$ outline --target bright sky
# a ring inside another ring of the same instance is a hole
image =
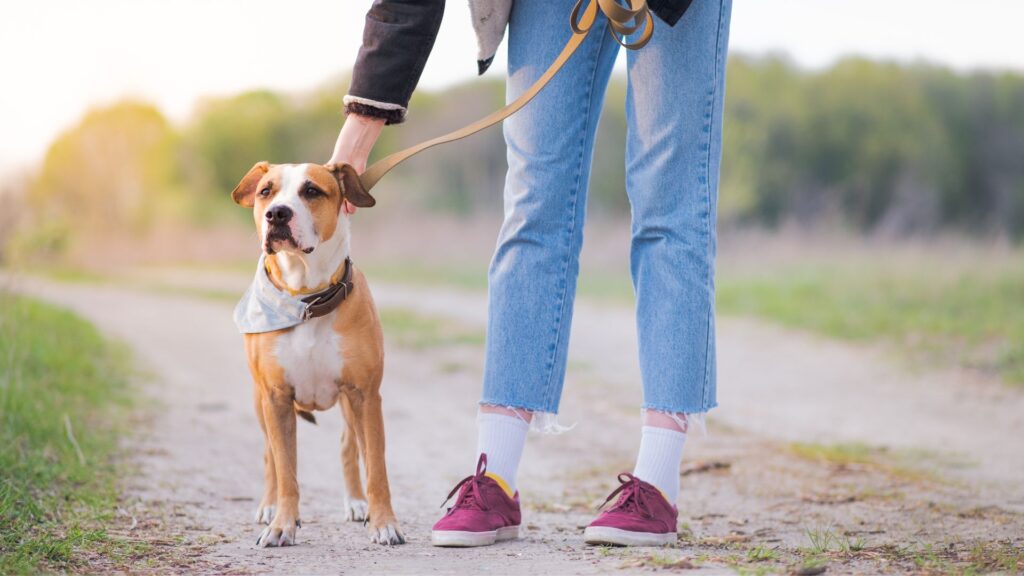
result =
[[[292,91],[310,88],[351,67],[360,43],[363,18],[371,0],[93,0],[33,0],[4,2],[0,8],[0,138],[0,172],[34,165],[58,132],[74,123],[87,108],[131,95],[153,101],[175,120],[185,120],[198,98],[261,87]],[[1024,72],[1024,1],[1015,0],[735,0],[730,48],[747,53],[784,52],[803,67],[818,68],[851,54],[905,61],[923,59],[961,69],[1011,69]],[[449,0],[439,41],[426,68],[421,87],[437,88],[475,76],[475,46],[466,0]],[[489,75],[503,72],[503,53]]]

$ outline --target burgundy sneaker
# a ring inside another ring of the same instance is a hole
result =
[[[495,479],[486,475],[486,454],[481,454],[477,466],[476,474],[465,478],[455,486],[446,499],[445,504],[458,492],[458,496],[454,504],[432,528],[432,542],[433,546],[454,547],[469,547],[489,545],[499,541],[518,538],[521,517],[518,491],[512,499]]]
[[[669,503],[659,490],[652,485],[628,473],[622,473],[617,477],[621,484],[607,498],[602,507],[619,494],[618,501],[606,510],[585,529],[584,537],[587,544],[632,546],[660,546],[677,542],[677,507]]]

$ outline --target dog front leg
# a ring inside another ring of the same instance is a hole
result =
[[[295,545],[296,532],[299,522],[299,493],[297,477],[296,415],[294,411],[293,400],[289,395],[274,391],[269,391],[263,394],[262,408],[275,467],[277,490],[277,510],[272,522],[261,534],[257,541],[258,547]]]
[[[405,539],[400,529],[392,508],[390,493],[385,461],[385,441],[381,397],[377,391],[363,395],[361,406],[361,422],[365,446],[364,461],[366,466],[371,538],[374,542],[388,545],[405,543]]]
[[[256,383],[254,387],[254,398],[255,410],[264,438],[264,490],[263,495],[255,513],[255,519],[256,523],[268,524],[272,521],[275,513],[277,497],[277,482],[273,454],[263,411],[263,392],[260,384]]]
[[[346,489],[346,497],[345,501],[346,519],[353,521],[365,521],[368,513],[367,507],[368,505],[361,480],[359,463],[360,459],[359,434],[357,430],[357,423],[359,419],[352,408],[352,404],[347,394],[343,393],[339,402],[345,421],[345,429],[342,436],[341,461]]]

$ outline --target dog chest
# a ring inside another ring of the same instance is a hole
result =
[[[278,338],[276,349],[277,361],[282,368],[287,382],[293,387],[296,401],[301,407],[326,410],[335,404],[339,391],[339,385],[343,364],[341,349],[341,337],[333,328],[335,313],[304,322]]]

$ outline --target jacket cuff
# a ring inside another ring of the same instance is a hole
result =
[[[407,109],[401,105],[377,101],[352,95],[346,95],[343,99],[345,113],[384,119],[386,125],[398,124],[405,121]]]

